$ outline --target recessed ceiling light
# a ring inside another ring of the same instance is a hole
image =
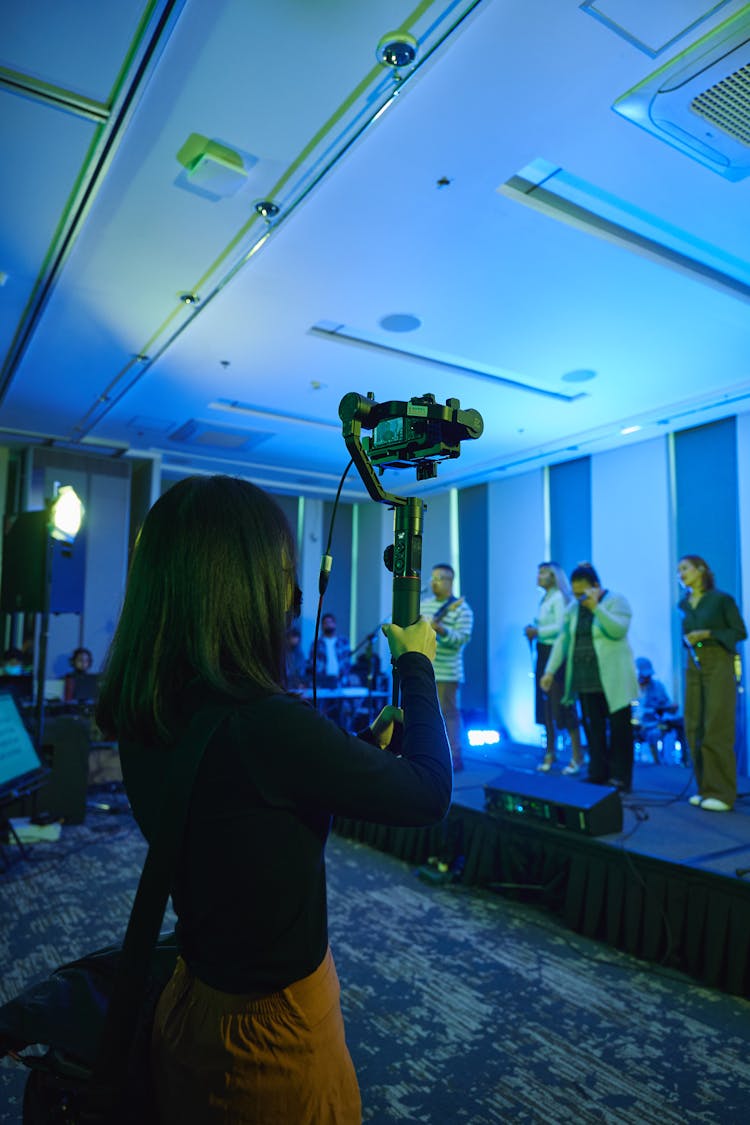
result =
[[[625,427],[620,430],[620,434],[624,436],[640,431],[642,427],[639,425],[634,425]]]
[[[201,299],[196,295],[190,292],[186,292],[178,295],[179,300],[184,304],[189,306],[198,303]]]
[[[270,200],[260,200],[254,204],[254,210],[264,219],[269,220],[275,217],[279,212],[279,206],[274,202]]]
[[[565,373],[561,377],[563,381],[575,383],[580,383],[589,381],[597,377],[597,372],[589,369],[576,369]]]
[[[411,314],[400,314],[396,313],[387,315],[381,318],[379,322],[380,327],[387,331],[394,332],[411,332],[421,327],[421,322],[419,318]]]
[[[377,45],[376,56],[379,62],[394,69],[402,68],[414,62],[418,48],[418,42],[413,36],[404,32],[390,32],[383,36]]]

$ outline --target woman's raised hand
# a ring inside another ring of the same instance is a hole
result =
[[[436,634],[429,622],[424,618],[420,618],[416,623],[403,627],[393,624],[382,625],[382,631],[387,639],[394,663],[404,652],[421,652],[433,661],[436,650]]]

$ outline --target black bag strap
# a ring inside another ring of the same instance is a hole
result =
[[[185,734],[170,753],[170,762],[165,774],[163,799],[157,831],[150,844],[136,893],[118,963],[117,975],[104,1022],[94,1074],[102,1083],[115,1082],[124,1075],[147,985],[151,956],[158,937],[182,845],[190,798],[198,768],[206,747],[220,725],[233,709],[228,706],[203,709],[193,717]]]

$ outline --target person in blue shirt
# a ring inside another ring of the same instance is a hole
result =
[[[674,729],[674,720],[668,720],[667,716],[676,714],[678,708],[677,704],[672,702],[663,683],[654,677],[653,663],[647,657],[638,657],[635,662],[639,688],[639,696],[635,714],[637,739],[648,744],[654,763],[659,763],[661,758],[660,749],[664,736],[669,729]],[[681,740],[678,733],[678,739],[684,745],[684,735]]]

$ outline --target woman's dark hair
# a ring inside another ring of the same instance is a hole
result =
[[[687,561],[693,566],[701,572],[703,588],[703,592],[715,589],[715,577],[707,562],[700,556],[687,554],[689,555],[683,555],[679,561]]]
[[[592,585],[600,586],[600,579],[595,569],[592,564],[588,562],[584,562],[577,565],[571,573],[570,578],[571,584],[576,581],[587,581]]]
[[[107,659],[96,714],[99,726],[106,734],[165,744],[173,740],[185,720],[184,705],[197,682],[240,699],[283,690],[285,679],[285,635],[296,585],[294,541],[284,514],[270,496],[249,482],[228,476],[186,477],[163,494],[146,516],[133,552],[123,608]]]

